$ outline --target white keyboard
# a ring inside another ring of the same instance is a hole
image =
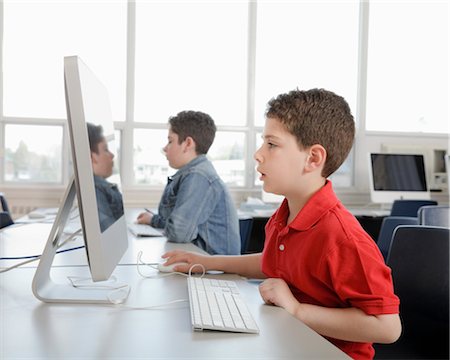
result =
[[[152,226],[144,224],[132,223],[133,224],[128,224],[128,227],[130,231],[134,236],[139,237],[159,237],[163,236],[162,230],[154,228]]]
[[[239,294],[239,289],[234,281],[211,279],[209,278],[187,277],[190,306],[191,318],[193,329],[201,331],[205,329],[212,330],[252,333],[259,333],[258,327],[248,309],[246,304]]]

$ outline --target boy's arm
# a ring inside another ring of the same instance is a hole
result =
[[[196,253],[177,250],[165,253],[162,258],[166,259],[166,263],[163,265],[169,265],[173,263],[180,262],[187,263],[188,265],[177,266],[174,270],[182,272],[188,272],[190,267],[195,264],[201,264],[205,267],[205,271],[212,270],[218,270],[223,271],[226,273],[234,273],[249,278],[254,278],[263,279],[267,277],[261,272],[261,253],[255,254],[231,256],[209,255],[201,255]],[[192,269],[196,272],[201,272],[201,268],[197,267]]]
[[[287,284],[283,280],[270,278],[263,282],[260,286],[260,293],[266,303],[276,305],[282,307],[313,330],[324,336],[350,341],[361,342],[391,343],[396,341],[399,337],[401,332],[401,322],[398,314],[372,315],[368,315],[358,308],[330,308],[314,305],[301,303],[294,297]]]

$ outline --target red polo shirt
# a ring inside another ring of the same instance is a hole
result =
[[[332,188],[331,182],[327,181],[324,187],[311,197],[293,221],[286,226],[289,211],[286,199],[266,225],[266,238],[262,258],[262,270],[267,277],[281,278],[287,282],[297,301],[332,308],[341,308],[356,307],[370,315],[399,313],[399,299],[394,293],[390,267],[386,266],[382,256],[376,244],[362,228],[356,219],[342,204],[337,198]],[[353,358],[373,358],[374,350],[371,343],[359,343],[327,338],[334,344]]]

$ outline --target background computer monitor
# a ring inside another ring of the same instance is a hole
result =
[[[401,199],[429,199],[430,195],[427,186],[425,167],[423,155],[416,154],[371,153],[369,156],[369,173],[371,201],[375,203],[380,203],[391,204],[394,200]]]
[[[33,282],[33,292],[41,301],[58,302],[108,302],[108,294],[99,287],[99,291],[95,291],[95,286],[88,291],[75,288],[70,285],[53,283],[49,274],[54,255],[61,240],[63,229],[67,220],[76,196],[80,217],[88,262],[93,281],[100,281],[108,279],[128,247],[128,238],[125,217],[123,213],[115,219],[108,227],[101,229],[99,218],[99,208],[97,203],[96,194],[87,127],[87,123],[101,125],[110,150],[115,152],[113,122],[108,93],[106,89],[89,68],[76,56],[64,57],[64,75],[66,102],[70,140],[74,169],[73,179],[70,183],[52,229]],[[117,174],[114,178],[115,182],[121,178]]]

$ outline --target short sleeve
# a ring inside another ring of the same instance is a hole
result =
[[[364,241],[353,240],[343,242],[335,247],[334,251],[329,252],[326,261],[326,265],[336,293],[342,302],[346,303],[353,307],[359,308],[369,315],[391,314],[399,312],[399,300],[394,291],[391,273],[391,269],[386,265],[375,243]]]

